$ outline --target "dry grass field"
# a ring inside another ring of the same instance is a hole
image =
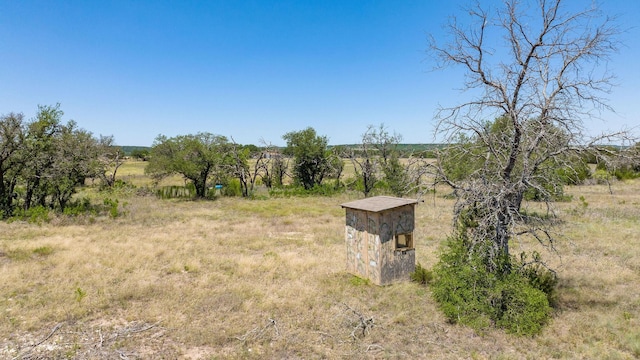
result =
[[[332,197],[278,198],[263,200],[224,198],[213,201],[175,201],[131,194],[91,194],[98,201],[102,197],[117,197],[125,212],[114,220],[106,216],[71,220],[58,218],[41,225],[19,222],[0,222],[0,359],[86,359],[355,358],[528,359],[632,359],[640,357],[640,181],[612,184],[613,195],[604,184],[568,188],[575,200],[557,205],[563,221],[556,254],[542,253],[560,274],[559,305],[552,321],[540,335],[530,338],[515,337],[496,330],[479,334],[467,328],[447,323],[431,298],[429,288],[409,282],[379,288],[345,273],[344,212],[338,204],[357,198],[360,194],[348,194]],[[450,230],[452,203],[443,193],[428,197],[417,208],[416,250],[419,263],[428,268],[436,262],[439,246]],[[123,166],[120,177],[139,186],[147,184],[140,163]],[[514,250],[531,244],[513,244]]]

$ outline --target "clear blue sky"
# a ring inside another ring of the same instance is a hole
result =
[[[282,134],[312,126],[319,134],[328,136],[331,144],[357,143],[368,125],[385,124],[389,130],[401,134],[407,143],[433,142],[433,116],[438,104],[455,105],[462,95],[454,89],[460,87],[459,74],[448,72],[431,72],[432,64],[426,59],[427,33],[439,37],[448,15],[454,15],[467,0],[433,1],[392,0],[388,1],[339,0],[335,1],[110,1],[0,0],[0,113],[23,112],[28,119],[34,116],[38,105],[61,104],[65,121],[73,118],[81,127],[99,135],[113,135],[119,145],[150,145],[158,134],[172,136],[204,131],[231,137],[243,144],[259,144],[261,139],[279,145],[283,145]],[[629,29],[621,39],[626,45],[609,65],[618,76],[619,85],[610,97],[618,113],[605,115],[606,121],[587,124],[594,129],[612,129],[640,124],[640,28],[640,0],[602,0],[599,5],[607,13],[620,15],[619,25]],[[590,6],[591,0],[570,0],[570,6]],[[499,1],[483,0],[494,5]]]

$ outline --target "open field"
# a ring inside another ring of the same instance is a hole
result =
[[[171,201],[126,193],[90,196],[118,198],[126,211],[118,218],[101,217],[71,221],[58,218],[42,225],[17,222],[0,224],[0,358],[143,359],[285,358],[370,358],[527,359],[553,358],[628,359],[640,358],[640,181],[612,184],[613,195],[604,184],[568,188],[575,200],[557,205],[564,223],[557,245],[558,255],[543,253],[560,275],[560,303],[552,322],[535,338],[519,338],[494,330],[479,335],[467,328],[447,323],[430,297],[429,288],[408,282],[380,288],[345,273],[344,212],[338,204],[358,198],[360,194],[346,194],[335,197],[258,199],[221,198],[215,201]],[[429,196],[417,208],[415,242],[418,262],[429,268],[437,261],[438,248],[449,232],[453,202],[443,197],[445,193]],[[119,175],[139,187],[150,183],[140,172],[143,165],[127,165]],[[513,244],[514,251],[532,244]]]

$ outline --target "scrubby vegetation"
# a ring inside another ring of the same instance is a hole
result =
[[[49,237],[39,237],[32,250],[17,244],[12,239],[22,239],[20,224],[46,229],[53,234],[75,225],[135,228],[175,217],[174,208],[181,208],[183,222],[202,217],[231,228],[226,236],[244,238],[246,224],[234,230],[247,217],[260,223],[255,237],[240,242],[250,249],[265,249],[265,259],[280,259],[279,251],[265,241],[264,234],[274,233],[268,228],[269,221],[278,229],[296,226],[299,214],[309,214],[307,220],[325,229],[323,223],[311,219],[325,214],[325,209],[310,204],[336,204],[356,196],[388,195],[424,197],[427,193],[452,208],[450,192],[434,186],[431,169],[438,168],[452,181],[466,181],[483,172],[483,144],[472,137],[439,149],[439,164],[400,150],[399,136],[388,134],[383,126],[371,128],[360,149],[328,148],[326,140],[311,129],[287,134],[293,140],[287,149],[238,145],[222,137],[206,133],[168,138],[160,137],[142,161],[123,162],[121,149],[111,145],[112,139],[95,139],[87,132],[74,130],[76,125],[60,126],[61,111],[56,107],[43,107],[40,120],[23,124],[17,115],[4,116],[2,124],[18,124],[15,140],[47,125],[53,135],[44,139],[36,158],[47,159],[53,168],[83,170],[70,178],[79,180],[70,183],[62,181],[67,172],[52,172],[39,162],[19,169],[4,167],[4,194],[14,194],[3,202],[8,237],[4,238],[0,254],[8,260],[3,266],[15,266],[35,260],[53,259],[61,252],[57,245],[37,243]],[[489,238],[470,241],[484,208],[471,206],[457,213],[457,229],[452,235],[442,227],[442,210],[432,209],[438,213],[440,231],[423,245],[426,252],[410,279],[422,286],[397,285],[416,293],[399,297],[388,294],[386,302],[409,301],[429,304],[431,311],[441,310],[447,323],[467,325],[477,333],[486,336],[498,328],[515,335],[542,336],[564,305],[563,278],[555,275],[559,265],[542,259],[545,244],[528,244],[518,258],[506,252],[488,258],[483,255],[494,251]],[[611,194],[617,181],[635,179],[634,149],[603,149],[608,154],[627,161],[588,164],[585,156],[569,156],[541,163],[536,185],[523,192],[519,218],[527,225],[558,222],[557,213],[544,212],[537,204],[564,201],[571,216],[586,216],[593,209],[582,194],[578,205],[572,203],[573,189],[584,183],[603,183]],[[361,341],[374,333],[376,315],[396,317],[393,313],[364,310],[344,301],[346,293],[336,296],[334,286],[343,287],[343,282],[379,295],[386,293],[383,289],[373,290],[366,279],[353,278],[341,272],[341,266],[331,263],[336,279],[324,283],[322,290],[334,295],[332,304],[319,305],[336,309],[351,329],[348,338],[352,346],[364,346]],[[93,293],[110,284],[91,285],[77,279],[70,284],[76,309],[57,303],[75,323],[90,321],[90,314],[106,314],[98,309],[84,310],[95,298],[100,308],[111,309],[112,296]],[[269,316],[266,323],[235,337],[243,342],[258,341],[259,355],[275,354],[259,345],[264,332],[277,331],[276,336],[269,337],[271,343],[279,338],[278,322]],[[324,221],[332,231],[320,242],[335,249],[331,261],[340,256],[342,216],[334,209]],[[200,274],[205,269],[212,270],[206,257],[172,265],[167,274]],[[83,152],[87,157],[73,162],[56,152],[79,139],[94,150]],[[11,147],[13,143],[3,142],[10,155],[3,165],[18,163],[26,150],[26,145]],[[501,137],[507,123],[503,118],[484,124],[491,136]],[[122,305],[139,296],[148,302],[155,301],[157,293],[138,294],[131,288],[131,293],[116,301]],[[16,317],[10,317],[12,329],[26,333],[46,323],[46,318],[22,328]],[[275,270],[299,272],[274,263],[254,271],[262,271],[293,280]],[[210,217],[205,209],[217,209],[222,206],[231,214]],[[6,286],[5,304],[13,300],[20,290]],[[392,342],[382,353],[396,356],[402,352]],[[285,237],[285,242],[297,249],[306,242]],[[387,326],[408,326],[403,314]],[[79,354],[80,345],[64,350],[69,358]],[[205,341],[176,338],[177,342],[190,346]],[[103,235],[112,243],[122,236],[110,232]],[[346,341],[334,334],[333,350]],[[158,324],[143,320],[141,327],[155,328]],[[319,346],[317,354],[332,353],[329,349]],[[239,348],[219,339],[233,350],[236,355]],[[519,243],[523,239],[509,239],[509,246]],[[144,318],[159,318],[159,313],[143,315]],[[358,347],[351,354],[367,354]],[[310,354],[295,347],[294,354]],[[29,310],[33,304],[24,301],[24,309]],[[84,253],[91,252],[91,245],[85,244]],[[306,257],[304,261],[314,263],[318,259]],[[273,311],[268,304],[263,304],[264,311]],[[58,315],[50,314],[47,319],[60,319]],[[206,253],[207,244],[196,251]],[[304,231],[293,231],[305,239]],[[635,319],[625,311],[627,321]],[[415,348],[411,354],[425,354]],[[318,257],[324,252],[311,249]],[[206,353],[219,353],[207,347]],[[160,232],[171,232],[158,225]],[[68,324],[69,320],[59,320],[59,324]],[[174,248],[166,249],[175,257]],[[523,171],[517,163],[514,171]],[[216,201],[192,202],[197,199]]]
[[[143,172],[145,163],[131,160],[122,166],[118,180],[129,185],[103,192],[98,186],[81,188],[75,198],[79,207],[106,209],[101,215],[81,215],[68,218],[48,211],[47,220],[0,222],[0,262],[4,280],[0,286],[0,302],[4,320],[0,324],[0,357],[90,358],[129,357],[213,358],[318,357],[507,358],[599,358],[609,356],[631,359],[640,355],[640,308],[632,290],[639,286],[637,250],[640,219],[640,182],[611,180],[612,196],[607,185],[567,186],[565,192],[576,200],[557,204],[566,224],[565,239],[555,244],[560,257],[547,255],[546,264],[557,271],[557,277],[532,263],[533,258],[513,258],[513,273],[501,279],[478,272],[477,259],[457,258],[462,267],[442,271],[442,261],[460,254],[440,255],[463,244],[445,240],[450,234],[452,200],[442,187],[417,206],[415,241],[418,266],[413,281],[381,288],[344,272],[344,213],[339,204],[361,196],[358,192],[342,192],[327,196],[269,196],[268,192],[253,200],[219,195],[215,201],[165,200],[142,190],[154,184]],[[487,293],[501,311],[477,300],[469,289]],[[545,251],[532,241],[512,244],[526,252]],[[180,177],[168,177],[158,187],[183,185]],[[455,301],[465,295],[476,314]],[[446,294],[453,306],[446,307],[434,300]],[[534,201],[526,204],[529,212],[542,211]],[[118,217],[108,215],[113,207],[118,209]],[[471,327],[457,325],[458,317]],[[609,236],[611,227],[616,229],[616,238]],[[516,337],[524,333],[536,333],[531,337]],[[448,275],[448,282],[436,282]]]
[[[508,332],[520,335],[534,335],[541,332],[544,325],[550,321],[556,292],[557,279],[554,273],[536,263],[530,264],[514,259],[506,258],[499,259],[499,266],[510,267],[511,271],[499,272],[491,271],[485,257],[479,256],[482,251],[489,251],[490,244],[485,244],[486,249],[469,249],[470,244],[462,234],[448,238],[434,271],[436,279],[433,283],[433,295],[449,322],[466,324],[481,332],[493,325],[504,329]],[[481,243],[473,246],[483,246]]]

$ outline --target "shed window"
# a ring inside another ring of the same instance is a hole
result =
[[[398,234],[395,236],[396,244],[396,249],[414,248],[413,247],[413,242],[412,235],[411,233],[408,233],[404,234]]]

